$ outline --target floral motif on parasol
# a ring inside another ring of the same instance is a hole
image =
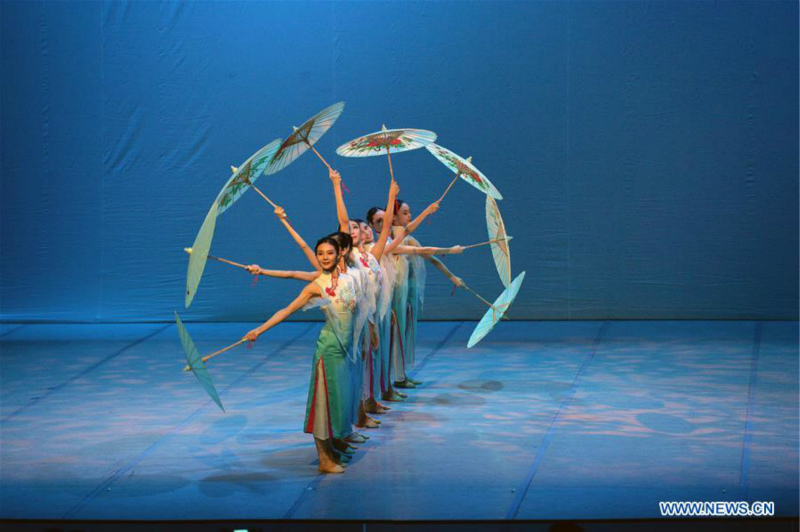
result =
[[[346,157],[365,157],[386,154],[388,159],[391,180],[394,180],[391,154],[412,150],[424,147],[436,140],[437,136],[434,132],[416,129],[395,129],[389,130],[383,125],[381,131],[376,132],[357,138],[346,143],[337,148],[336,153]]]
[[[459,176],[467,182],[482,192],[496,199],[501,200],[502,196],[486,176],[479,171],[471,162],[471,157],[464,159],[453,152],[437,144],[430,144],[425,147],[435,157],[447,167],[456,174],[456,176],[445,191],[439,201],[443,199]]]
[[[337,148],[336,153],[346,157],[362,157],[403,152],[424,147],[437,139],[437,135],[431,131],[415,129],[396,129],[388,130],[384,125],[381,131],[376,132],[357,138],[346,143]]]
[[[525,272],[522,272],[496,300],[490,309],[488,309],[474,330],[468,342],[467,348],[471,348],[484,338],[497,325],[513,302],[521,286],[525,276]]]
[[[511,274],[510,253],[509,240],[512,238],[507,235],[505,227],[495,199],[487,195],[486,200],[486,217],[488,236],[492,242],[490,244],[493,257],[498,273],[503,284],[507,288],[511,284]]]
[[[345,102],[338,102],[326,108],[309,119],[299,127],[295,127],[293,133],[283,141],[266,170],[267,175],[275,174],[290,164],[310,148],[330,170],[331,167],[313,146],[333,125],[344,110]]]
[[[281,139],[276,139],[259,150],[254,154],[243,164],[238,167],[232,167],[233,174],[225,184],[215,200],[219,205],[218,214],[222,214],[226,210],[246,192],[264,172],[268,164],[272,161],[273,157],[281,145]]]

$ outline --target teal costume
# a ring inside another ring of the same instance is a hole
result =
[[[351,408],[352,386],[350,374],[354,349],[357,297],[355,280],[346,274],[336,274],[324,273],[314,281],[321,289],[324,297],[308,306],[321,306],[326,318],[326,323],[319,335],[313,360],[304,427],[304,431],[320,439],[343,438],[351,432]]]

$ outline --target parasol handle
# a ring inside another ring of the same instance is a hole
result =
[[[202,362],[206,363],[205,362],[210,359],[231,349],[247,341],[246,339],[242,339],[238,341],[209,355],[202,358]],[[185,365],[184,371],[188,371],[191,369],[189,365]]]
[[[247,270],[247,266],[239,263],[222,258],[214,256],[209,254],[207,257],[214,260],[242,268]],[[191,255],[192,251],[192,248],[184,248],[184,250],[187,254]]]
[[[326,166],[330,172],[334,170],[331,166],[321,155],[308,141],[306,138],[306,143],[309,147]]]
[[[498,239],[494,239],[480,243],[464,246],[463,247],[464,249],[468,249],[493,243],[501,242],[507,240],[503,238],[496,238]]]
[[[476,297],[487,305],[495,312],[499,312],[499,309],[465,284],[461,285]],[[501,319],[510,320],[510,317],[504,314]]]
[[[495,306],[469,287],[469,286],[465,284],[461,285],[472,294],[480,300],[490,307],[495,310],[497,310]]]
[[[455,177],[450,183],[446,189],[444,193],[436,203],[440,203],[444,198],[447,194],[451,188],[453,186],[460,176],[460,172],[457,172]]]
[[[387,148],[387,154],[391,179],[391,181],[395,181],[394,175],[393,173],[393,169],[389,146],[387,145],[386,150]]]
[[[253,184],[251,182],[250,186],[267,202],[274,208],[275,208],[279,207],[271,200],[258,188]]]

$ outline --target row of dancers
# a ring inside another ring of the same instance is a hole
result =
[[[341,473],[357,443],[363,443],[369,436],[356,430],[378,428],[381,423],[375,416],[391,410],[385,403],[404,401],[408,395],[399,389],[412,389],[421,383],[413,378],[418,317],[423,305],[426,274],[425,261],[429,262],[451,280],[456,287],[464,285],[435,255],[463,253],[461,245],[445,248],[423,246],[411,235],[421,222],[439,209],[437,201],[412,220],[409,204],[398,199],[399,185],[391,180],[386,208],[373,207],[366,213],[366,220],[350,218],[344,201],[340,173],[329,169],[336,205],[339,230],[320,239],[312,249],[292,226],[281,207],[275,207],[275,214],[302,250],[312,266],[312,271],[267,270],[255,264],[247,267],[251,274],[306,281],[306,285],[289,305],[273,314],[265,323],[247,333],[243,339],[253,341],[298,310],[319,307],[324,311],[326,322],[317,339],[310,380],[303,431],[313,434],[319,459],[319,470],[324,473]]]

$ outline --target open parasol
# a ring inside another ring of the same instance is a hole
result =
[[[437,136],[434,132],[416,129],[397,129],[387,130],[384,124],[381,131],[376,132],[357,138],[346,143],[337,148],[336,153],[346,157],[363,157],[387,154],[391,178],[394,181],[391,154],[412,150],[424,147],[436,140]]]
[[[426,145],[426,149],[448,168],[456,173],[456,177],[452,180],[439,201],[442,201],[453,185],[459,177],[484,193],[496,199],[502,199],[502,195],[486,177],[471,163],[471,157],[464,159],[453,152],[445,148],[434,143]]]
[[[511,282],[511,275],[510,252],[509,242],[512,238],[507,235],[505,227],[495,199],[487,194],[486,201],[486,216],[488,235],[490,239],[493,258],[500,278],[504,286],[508,288]]]
[[[293,133],[283,141],[266,170],[267,175],[275,174],[290,164],[310,148],[331,171],[332,168],[313,146],[333,125],[344,110],[345,102],[338,102],[326,108],[309,119],[299,127],[295,127]]]
[[[196,292],[202,277],[214,232],[218,210],[219,203],[215,201],[208,212],[192,246],[193,253],[190,255],[187,274],[185,301],[185,307],[188,308],[191,304]]]
[[[192,247],[194,253],[190,253],[185,299],[186,309],[190,306],[195,295],[202,277],[215,229],[216,217],[225,211],[251,187],[264,199],[272,205],[277,206],[253,184],[261,175],[281,143],[281,139],[276,139],[256,152],[239,167],[232,167],[233,174],[225,184],[217,196],[203,223]]]
[[[503,317],[503,316],[513,302],[520,288],[525,276],[525,272],[521,272],[513,281],[510,285],[495,301],[487,311],[474,330],[468,342],[467,348],[470,348],[474,346],[490,332]]]
[[[281,145],[281,139],[275,139],[252,155],[247,161],[238,167],[231,167],[233,174],[225,184],[215,200],[219,205],[218,214],[222,214],[226,210],[236,201],[251,187],[259,193],[263,198],[272,203],[253,183],[262,175]]]
[[[175,312],[176,323],[181,343],[187,359],[188,367],[198,380],[207,393],[224,412],[226,412],[208,371],[191,337],[182,322],[178,314]]]

